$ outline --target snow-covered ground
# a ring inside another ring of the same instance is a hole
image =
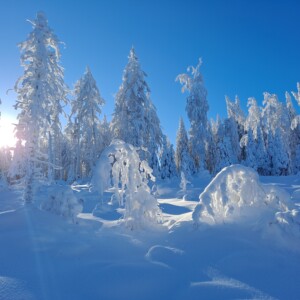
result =
[[[199,196],[211,180],[205,176],[193,180],[187,187],[186,193],[179,190],[180,180],[158,184],[158,198],[163,215],[164,223],[156,228],[132,231],[125,228],[120,220],[123,211],[115,205],[102,204],[97,194],[83,190],[78,194],[84,202],[83,212],[79,215],[78,224],[73,224],[62,217],[40,210],[33,206],[22,206],[19,193],[1,187],[0,196],[0,300],[31,299],[139,299],[300,299],[300,240],[294,232],[279,231],[274,224],[266,224],[265,228],[254,223],[232,222],[218,222],[212,225],[201,223],[196,226],[192,218],[192,213],[199,200]],[[259,177],[262,183],[282,188],[289,193],[294,204],[300,203],[300,176],[290,176],[288,177]],[[299,235],[300,224],[294,224]],[[103,195],[109,198],[109,192]]]

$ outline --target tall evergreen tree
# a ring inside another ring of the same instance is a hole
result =
[[[272,95],[268,93],[264,93],[264,105],[262,117],[263,116],[262,122],[263,121],[264,134],[266,138],[267,149],[270,159],[270,164],[269,173],[272,175],[285,175],[289,174],[291,170],[290,153],[289,141],[290,137],[290,124],[289,120],[288,113],[286,106],[279,102],[276,95]]]
[[[223,123],[218,116],[216,123],[214,131],[215,131],[214,136],[216,148],[215,170],[214,173],[218,172],[225,167],[237,163],[236,147],[240,146],[235,144],[237,143],[233,143],[234,138],[237,139],[237,134],[235,121],[234,123],[232,119],[226,119]],[[234,130],[231,128],[234,127]],[[236,135],[232,134],[235,133]]]
[[[262,117],[261,108],[257,105],[257,101],[253,98],[248,98],[248,115],[245,122],[245,134],[241,140],[241,144],[245,146],[245,155],[244,159],[246,165],[258,171],[259,174],[264,175],[268,175],[268,169],[270,164],[268,154],[266,148],[263,134],[262,121]]]
[[[68,125],[68,130],[69,134],[73,135],[70,139],[72,151],[74,151],[74,160],[75,164],[73,173],[74,179],[87,177],[91,176],[92,170],[103,148],[103,144],[101,132],[101,122],[99,118],[104,101],[101,96],[95,81],[89,68],[87,68],[82,78],[79,79],[76,83],[74,92],[75,98],[72,102],[72,112],[71,114],[72,118]]]
[[[239,141],[244,134],[244,132],[245,116],[243,111],[240,106],[240,100],[238,96],[235,97],[235,101],[234,102],[230,101],[229,97],[226,96],[226,102],[228,118],[232,119],[236,122],[238,130],[239,139]]]
[[[110,125],[107,119],[105,114],[104,117],[101,123],[100,130],[101,131],[102,143],[101,149],[103,149],[107,147],[111,144],[112,140],[112,136],[110,128]]]
[[[173,147],[168,138],[164,135],[163,137],[163,141],[160,153],[159,152],[160,164],[160,175],[161,179],[171,178],[178,175],[177,174],[177,173],[175,161],[175,155]]]
[[[31,22],[33,26],[33,30],[29,35],[26,41],[22,42],[19,46],[21,51],[21,64],[24,69],[24,74],[20,77],[16,83],[15,88],[18,98],[15,108],[20,110],[16,127],[16,136],[24,145],[24,168],[25,172],[24,181],[25,190],[23,199],[27,202],[32,202],[33,190],[35,181],[42,178],[55,179],[53,170],[61,160],[58,158],[60,154],[59,144],[60,132],[59,115],[61,112],[61,101],[66,101],[67,89],[63,80],[63,70],[59,63],[60,57],[59,44],[59,40],[48,25],[48,21],[43,13],[39,12],[35,21]]]
[[[138,151],[141,159],[145,160],[149,163],[150,167],[154,169],[154,175],[157,175],[158,159],[157,160],[158,149],[162,141],[162,132],[160,126],[160,122],[156,112],[156,109],[150,98],[150,90],[145,80],[146,74],[141,68],[140,64],[133,48],[132,47],[128,59],[128,63],[124,69],[123,80],[115,99],[115,106],[111,126],[112,134],[113,138],[124,140],[127,143],[139,148]]]
[[[197,67],[192,66],[187,69],[188,73],[178,75],[176,79],[183,85],[182,92],[188,91],[189,93],[188,98],[187,96],[186,110],[191,126],[189,132],[189,147],[191,155],[194,161],[195,169],[196,173],[200,169],[207,168],[206,163],[206,145],[208,141],[209,137],[207,114],[209,108],[207,100],[207,91],[204,85],[202,75],[200,72],[200,68],[202,64],[202,60],[200,58]]]
[[[184,172],[183,173],[188,176],[189,176],[195,173],[195,167],[194,162],[189,152],[189,146],[188,148],[189,142],[188,137],[183,120],[184,119],[180,118],[178,132],[177,130],[176,143],[175,161],[178,173]]]

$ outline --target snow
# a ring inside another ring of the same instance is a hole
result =
[[[177,198],[177,194],[180,189],[180,177],[167,181],[157,182],[158,201],[163,214],[164,222],[160,227],[132,230],[121,225],[122,212],[117,204],[108,204],[113,191],[105,190],[101,199],[95,191],[90,192],[86,187],[77,187],[80,192],[74,191],[76,197],[83,200],[83,211],[78,216],[78,224],[69,223],[61,216],[38,209],[32,205],[23,205],[18,191],[8,190],[5,186],[1,186],[0,199],[0,299],[150,299],[300,299],[299,277],[300,273],[300,239],[292,230],[288,233],[295,243],[276,234],[278,226],[265,224],[265,228],[256,226],[249,222],[243,223],[239,214],[231,216],[233,222],[228,221],[211,224],[204,223],[196,229],[191,215],[198,204],[199,195],[221,179],[217,176],[205,190],[210,180],[207,176],[190,178],[191,184],[187,186],[187,199]],[[276,191],[280,199],[285,199],[286,195],[292,195],[288,202],[289,212],[300,207],[300,176],[274,177],[260,177],[246,173],[245,178],[240,174],[234,178],[248,183],[252,178],[256,188],[263,187],[267,192]],[[259,218],[261,207],[258,203],[253,208]],[[242,205],[247,207],[249,202],[245,194],[241,193],[244,197]],[[258,193],[252,191],[255,201],[259,202]],[[272,216],[278,203],[270,211]],[[40,195],[45,197],[45,191],[41,191]]]
[[[226,221],[232,222],[247,218],[247,219],[252,218],[257,219],[258,213],[261,214],[264,210],[270,206],[275,206],[274,208],[280,209],[283,205],[287,210],[286,206],[289,196],[286,192],[273,186],[263,186],[259,181],[258,175],[253,169],[239,165],[232,165],[220,171],[200,196],[200,201],[195,210],[193,217],[196,223],[197,222],[201,221],[202,216],[208,222],[219,223]]]

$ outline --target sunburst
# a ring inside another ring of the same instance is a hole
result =
[[[1,115],[0,120],[0,147],[14,147],[16,144],[17,139],[15,138],[14,133],[14,123],[16,122],[14,118],[6,115]]]

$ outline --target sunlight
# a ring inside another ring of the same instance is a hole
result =
[[[5,115],[1,115],[0,120],[0,148],[8,146],[11,147],[15,146],[17,140],[16,139],[14,135],[14,127],[13,123],[17,122],[15,120],[15,119],[9,116]]]

